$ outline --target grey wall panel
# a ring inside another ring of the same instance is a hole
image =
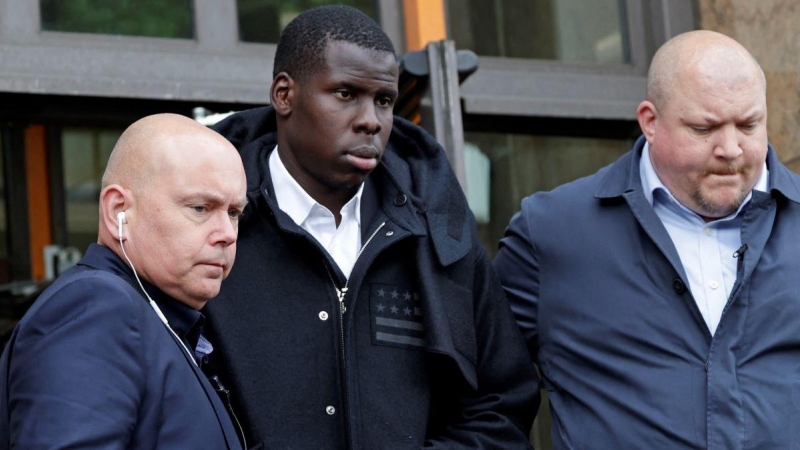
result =
[[[644,97],[646,89],[646,77],[621,68],[615,73],[597,73],[597,71],[581,70],[562,72],[548,69],[548,65],[530,63],[529,71],[505,67],[503,62],[482,58],[480,69],[461,85],[461,94],[465,112],[471,114],[492,114],[549,117],[561,117],[636,120],[636,107]]]
[[[223,52],[215,52],[204,49],[196,41],[96,36],[76,36],[66,33],[46,33],[34,44],[0,44],[0,92],[39,93],[115,97],[205,101],[259,103],[268,101],[274,46],[250,44],[237,44],[235,49]]]

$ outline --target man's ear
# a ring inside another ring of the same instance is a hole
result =
[[[278,115],[283,116],[288,116],[291,112],[294,99],[296,94],[297,84],[289,74],[285,72],[281,72],[274,78],[270,94],[271,103]]]
[[[104,188],[101,192],[99,201],[100,211],[100,241],[103,242],[102,235],[109,236],[116,241],[118,240],[119,227],[118,214],[124,211],[127,218],[132,213],[128,210],[132,203],[130,192],[115,183]],[[127,234],[124,226],[122,232],[123,240],[127,239]]]
[[[641,102],[637,109],[637,117],[641,130],[648,142],[652,144],[653,139],[655,135],[656,125],[658,118],[658,111],[652,102],[646,100]]]

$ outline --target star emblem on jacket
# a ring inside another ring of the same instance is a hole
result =
[[[370,316],[373,344],[407,348],[423,348],[425,344],[425,329],[423,321],[423,313],[419,294],[412,289],[395,285],[381,284],[372,284],[370,290]]]

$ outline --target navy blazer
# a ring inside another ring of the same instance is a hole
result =
[[[39,298],[18,324],[0,360],[0,448],[12,448],[175,449],[239,449],[240,445],[224,406],[203,374],[169,332],[141,294],[129,284],[134,274],[108,247],[92,245],[78,265],[59,277]],[[146,289],[158,303],[175,302],[149,284]]]

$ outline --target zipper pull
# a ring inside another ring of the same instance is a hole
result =
[[[348,290],[348,287],[344,287],[340,290],[337,289],[339,303],[340,305],[340,311],[343,315],[346,311],[346,307],[344,301],[345,296]]]

